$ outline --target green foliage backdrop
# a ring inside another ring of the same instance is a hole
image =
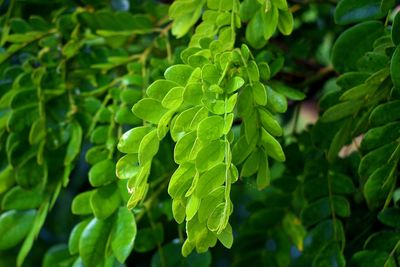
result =
[[[400,30],[399,1],[393,0],[287,0],[178,0],[172,1],[110,0],[2,0],[0,4],[1,45],[0,54],[0,266],[153,266],[304,266],[326,267],[330,266],[391,267],[400,266],[400,187],[397,180],[400,151]],[[312,125],[303,126],[312,119],[307,112],[316,118]]]

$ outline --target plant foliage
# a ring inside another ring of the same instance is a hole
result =
[[[400,2],[393,0],[288,1],[284,0],[181,0],[169,1],[88,0],[74,1],[11,0],[0,2],[1,24],[0,74],[0,266],[164,266],[243,266],[247,264],[265,266],[400,266],[400,187],[397,179],[400,156],[400,12],[395,11]],[[321,114],[311,126],[299,127],[306,106],[315,103]]]

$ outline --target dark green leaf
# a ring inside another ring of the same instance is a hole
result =
[[[107,184],[112,182],[116,179],[115,170],[115,163],[111,160],[107,159],[97,163],[90,169],[89,174],[89,180],[92,186],[96,186],[95,187]]]
[[[367,52],[372,50],[374,41],[383,34],[383,26],[381,22],[375,21],[368,21],[356,25],[343,32],[337,40],[333,48],[332,55],[332,62],[336,70],[342,73],[357,70],[357,63],[360,58]],[[351,0],[347,2],[352,2]]]
[[[104,261],[106,251],[108,236],[110,232],[111,228],[111,224],[109,220],[101,220],[93,218],[85,228],[83,231],[79,241],[79,253],[85,266],[96,266]]]
[[[121,207],[118,211],[111,234],[111,247],[113,251],[115,256],[120,263],[124,263],[132,251],[137,231],[135,219],[131,211],[126,208]]]
[[[342,25],[350,24],[363,21],[383,18],[386,14],[382,12],[380,7],[381,5],[381,0],[360,0],[356,1],[350,0],[341,0],[338,4],[336,8],[334,17],[337,24]]]
[[[103,220],[107,218],[113,214],[115,210],[117,210],[120,205],[121,200],[119,192],[117,185],[115,183],[100,187],[94,190],[93,191],[90,198],[90,204],[92,208],[94,214],[97,219]]]
[[[0,249],[3,250],[11,248],[15,246],[24,239],[26,235],[27,235],[31,228],[36,215],[36,210],[29,210],[21,211],[11,210],[3,213],[0,217]]]

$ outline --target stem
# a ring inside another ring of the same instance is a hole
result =
[[[400,246],[400,239],[396,244],[395,246],[390,253],[389,256],[386,260],[384,265],[383,266],[383,267],[387,267],[389,262],[389,259],[393,257],[396,251]]]

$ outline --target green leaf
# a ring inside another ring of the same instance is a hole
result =
[[[392,184],[396,179],[392,179],[391,174],[393,167],[387,164],[385,164],[374,171],[368,178],[363,188],[363,193],[366,201],[370,209],[377,209],[383,206],[388,196],[392,186]],[[393,182],[389,182],[391,179]]]
[[[201,73],[202,79],[212,85],[213,84],[217,84],[219,80],[221,75],[216,66],[212,64],[207,64],[203,66]]]
[[[107,142],[109,131],[110,130],[109,125],[105,125],[103,126],[99,126],[95,128],[90,137],[90,142],[94,144],[104,144]]]
[[[197,55],[193,55],[189,56],[188,61],[189,65],[193,67],[197,67],[201,68],[202,67],[206,64],[209,63],[209,59],[206,57],[201,55],[195,54]]]
[[[249,43],[249,44],[255,48],[259,48],[263,47],[272,36],[276,29],[278,25],[279,13],[277,8],[273,6],[273,7],[266,12],[261,8],[255,14],[251,19],[246,29],[246,34],[245,32],[246,39]]]
[[[260,120],[263,128],[272,135],[277,136],[281,136],[283,132],[283,131],[278,121],[274,118],[272,114],[267,111],[266,109],[260,108],[258,110]]]
[[[387,267],[395,267],[396,265],[395,260],[387,253],[382,251],[372,250],[363,250],[354,254],[352,258],[351,257],[350,265],[356,267],[365,267],[363,266],[372,267],[384,266]]]
[[[346,198],[339,196],[334,196],[331,198],[327,197],[318,200],[310,204],[303,209],[301,213],[301,219],[305,226],[312,225],[321,221],[322,220],[328,218],[332,214],[331,203],[333,208],[336,216],[347,217],[350,215],[350,207],[348,202]]]
[[[358,112],[361,107],[363,103],[360,99],[356,101],[348,101],[337,104],[331,107],[325,111],[321,119],[321,121],[325,122],[329,122],[336,121],[355,114],[357,112]]]
[[[326,176],[328,177],[320,178],[321,177],[308,179],[304,182],[303,187],[304,196],[309,200],[314,200],[325,196],[329,196],[330,192],[333,194],[347,195],[351,194],[355,192],[355,188],[351,178],[345,175],[338,173],[331,173]]]
[[[254,140],[258,141],[259,135],[259,120],[257,112],[252,112],[248,117],[244,118],[244,133],[248,143],[252,142],[252,140]]]
[[[253,110],[254,104],[252,90],[250,86],[246,86],[241,92],[238,97],[237,109],[239,117],[248,117],[251,113]]]
[[[378,21],[368,21],[356,25],[348,29],[339,36],[335,43],[333,47],[332,54],[332,62],[336,70],[341,73],[357,70],[357,63],[360,58],[367,52],[372,51],[374,41],[383,34],[383,24]],[[348,2],[353,2],[352,0]]]
[[[230,94],[238,90],[243,86],[245,82],[243,78],[238,76],[236,76],[229,80],[229,81],[227,85],[227,89],[226,93],[229,94]]]
[[[0,217],[0,249],[5,250],[11,248],[15,246],[22,241],[31,229],[34,220],[36,215],[36,210],[27,210],[23,211],[11,210],[2,213]]]
[[[15,209],[20,210],[30,209],[39,207],[43,200],[42,192],[39,187],[31,190],[25,190],[19,186],[15,186],[4,195],[1,204],[2,209],[5,210]]]
[[[233,243],[233,237],[232,228],[229,223],[227,226],[221,233],[217,234],[217,237],[220,242],[227,248],[229,249],[232,247]]]
[[[186,216],[186,220],[191,220],[196,214],[199,208],[201,201],[201,199],[196,195],[192,195],[190,196],[189,197],[186,206],[186,211],[185,209]]]
[[[280,144],[276,139],[263,129],[261,131],[262,146],[263,145],[267,154],[276,160],[281,162],[285,161],[285,157],[284,153]]]
[[[44,118],[40,118],[33,123],[29,133],[29,143],[32,144],[36,144],[38,143],[44,139],[46,135],[46,123]]]
[[[337,157],[340,151],[347,142],[348,142],[353,125],[353,120],[349,119],[344,124],[340,129],[340,130],[336,132],[332,141],[330,144],[327,156],[327,158],[329,162],[333,162]]]
[[[173,216],[177,223],[180,224],[184,221],[186,214],[185,202],[180,199],[173,199],[172,204],[172,208]]]
[[[61,245],[56,245],[50,248],[46,253],[44,257],[42,266],[44,267],[48,267],[60,265],[67,265],[71,264],[74,259],[69,253],[67,245],[63,244],[59,244]]]
[[[154,82],[147,88],[146,93],[149,97],[157,100],[162,101],[167,94],[172,88],[180,86],[179,85],[179,84],[173,81],[165,80],[157,80]]]
[[[244,161],[250,154],[253,150],[257,143],[255,139],[251,140],[251,143],[248,143],[246,138],[244,137],[246,136],[241,136],[235,144],[232,151],[232,158],[233,162],[237,165]]]
[[[232,127],[233,122],[234,118],[234,114],[233,113],[229,113],[231,114],[228,114],[225,120],[225,126],[224,124],[223,134],[226,135],[228,134]]]
[[[393,83],[394,86],[397,91],[400,91],[400,46],[398,46],[395,51],[392,57],[391,61],[390,70],[391,76]]]
[[[207,108],[203,107],[197,111],[190,123],[190,129],[195,130],[197,130],[199,123],[205,119],[208,118],[208,112]]]
[[[399,46],[400,44],[400,12],[397,12],[397,13],[393,21],[391,32],[391,37],[394,45]]]
[[[285,96],[273,90],[271,87],[267,86],[266,87],[267,91],[267,95],[268,99],[267,107],[273,111],[280,113],[282,113],[286,112],[287,108],[287,100]]]
[[[1,194],[9,189],[15,182],[14,172],[12,167],[9,164],[8,166],[0,171],[0,192]]]
[[[343,25],[355,23],[370,20],[383,18],[386,14],[382,12],[380,8],[381,4],[381,0],[360,0],[356,1],[348,0],[341,0],[338,4],[335,11],[334,18],[336,24]]]
[[[400,122],[392,122],[380,127],[373,128],[371,129],[365,134],[361,144],[362,149],[366,151],[371,150],[392,142],[396,141],[396,140],[400,135]]]
[[[255,82],[259,81],[259,71],[257,63],[253,60],[249,61],[248,64],[247,69],[248,73],[248,77],[251,81]]]
[[[127,124],[138,125],[142,123],[142,121],[132,113],[131,109],[125,106],[121,106],[117,111],[115,114],[114,119],[118,124]]]
[[[294,22],[292,13],[288,10],[279,10],[279,15],[278,28],[280,32],[284,35],[289,35],[292,33],[294,25]]]
[[[271,180],[271,176],[269,166],[268,159],[266,153],[263,151],[262,150],[261,157],[259,160],[259,163],[256,181],[258,191],[259,190],[261,190],[265,188],[269,185]]]
[[[213,190],[224,183],[226,175],[226,171],[227,167],[225,164],[221,163],[217,165],[216,165],[202,174],[199,179],[196,188],[196,195],[200,197],[201,198],[205,197],[209,191]]]
[[[193,119],[202,107],[198,106],[197,107],[193,107],[186,110],[182,112],[175,117],[175,121],[173,118],[171,125],[171,136],[175,142],[179,140],[181,138],[187,133],[192,131],[191,127],[191,123]]]
[[[79,252],[79,241],[82,234],[87,225],[89,224],[90,220],[91,219],[87,219],[85,220],[80,222],[76,225],[75,225],[70,234],[69,240],[68,243],[69,252],[72,254],[75,254]]]
[[[271,86],[273,87],[275,91],[285,96],[289,99],[297,101],[300,101],[305,99],[306,95],[302,92],[296,89],[290,87],[282,83],[276,82],[270,82]]]
[[[395,207],[393,208],[387,208],[381,211],[378,215],[378,219],[384,224],[388,226],[396,228],[400,228],[400,208]]]
[[[345,267],[346,265],[346,261],[344,255],[343,255],[337,242],[331,241],[319,250],[317,254],[314,258],[312,262],[312,266],[327,266],[334,265],[340,267]]]
[[[92,191],[86,191],[75,196],[72,202],[71,209],[73,214],[78,215],[85,215],[94,213],[92,211],[92,209],[90,204],[90,200],[92,193]]]
[[[371,127],[375,127],[389,123],[400,119],[400,101],[396,100],[394,101],[390,101],[377,106],[377,107],[373,109],[369,118],[369,122],[371,126]]]
[[[14,109],[12,112],[10,116],[8,121],[7,126],[11,131],[16,131],[18,132],[23,130],[26,128],[31,127],[31,126],[35,121],[39,119],[38,105],[36,104],[31,104],[31,105],[20,107],[22,108]]]
[[[162,101],[162,105],[166,108],[171,109],[178,109],[180,105],[181,105],[183,101],[183,97],[184,89],[183,87],[175,87],[171,89],[170,90],[165,96]]]
[[[197,136],[200,140],[204,140],[204,141],[208,140],[212,141],[213,140],[219,139],[223,134],[224,125],[224,121],[222,117],[220,116],[210,116],[200,122],[198,126],[197,132]]]
[[[62,49],[62,53],[67,59],[72,57],[76,55],[78,52],[80,48],[80,43],[75,40],[71,40],[67,42]]]
[[[382,231],[376,232],[369,237],[366,241],[364,245],[364,248],[370,250],[376,249],[382,251],[391,252],[396,245],[398,241],[399,239],[400,241],[400,236],[399,232],[395,231],[389,231],[386,230]]]
[[[190,66],[181,64],[177,64],[170,67],[165,71],[164,75],[167,80],[172,81],[184,87],[189,79],[194,69]]]
[[[133,189],[135,193],[131,195],[128,201],[127,206],[128,209],[132,209],[135,208],[138,203],[144,199],[148,191],[149,184],[145,182],[139,183],[136,181],[140,181],[140,182],[147,178],[149,174],[149,169],[148,171],[147,168],[143,168],[145,171],[145,175],[141,176],[143,177],[143,179],[139,179],[133,180],[138,184],[130,189],[133,193]],[[151,168],[149,167],[148,167],[148,169]],[[147,165],[151,166],[150,165],[150,164]]]
[[[254,82],[256,83],[253,83],[252,89],[254,101],[259,105],[264,106],[267,104],[267,93],[266,89],[263,84],[259,82]]]
[[[210,215],[207,220],[207,227],[212,231],[217,231],[219,227],[220,227],[222,223],[222,219],[225,207],[225,203],[221,203],[215,207]]]
[[[182,245],[175,243],[173,241],[162,247],[164,255],[168,255],[168,257],[164,257],[164,260],[161,260],[160,253],[156,252],[152,258],[151,267],[164,267],[162,266],[169,267],[178,266],[178,265],[187,267],[191,266],[200,267],[206,267],[211,266],[212,261],[210,252],[208,252],[201,254],[194,253],[190,254],[187,258],[183,258],[181,254],[181,249]],[[164,266],[163,261],[167,262]]]
[[[134,105],[132,109],[133,113],[138,117],[146,121],[156,124],[158,123],[160,119],[168,110],[162,106],[161,102],[155,99],[150,98],[146,98],[141,100]]]
[[[373,72],[383,71],[385,72],[385,70],[388,64],[388,56],[385,54],[379,51],[378,52],[376,48],[376,52],[368,52],[363,55],[357,62],[357,66],[360,71]],[[375,40],[374,45],[374,47],[376,42]]]
[[[103,186],[94,190],[93,191],[90,198],[90,204],[92,208],[94,214],[96,218],[102,220],[107,218],[113,214],[115,210],[117,210],[120,205],[121,199],[117,185],[114,183],[109,185]]]
[[[184,196],[186,192],[190,187],[192,182],[192,180],[196,172],[196,170],[194,164],[190,163],[182,163],[178,168],[173,174],[169,183],[168,190],[169,195],[173,198],[179,198]]]
[[[217,10],[228,11],[232,9],[233,5],[232,1],[228,0],[207,0],[207,4],[208,8]]]
[[[100,264],[104,261],[106,250],[108,237],[111,229],[111,224],[109,220],[100,220],[96,218],[93,218],[83,231],[79,241],[79,253],[85,266],[96,266]]]
[[[164,238],[164,232],[163,227],[161,223],[156,223],[151,229],[150,227],[146,228],[142,228],[137,231],[137,234],[135,244],[135,250],[142,253],[144,252],[148,252],[154,249],[157,245],[162,243]]]
[[[141,90],[135,89],[126,89],[121,92],[121,101],[129,105],[132,105],[139,101],[142,97],[142,93]],[[162,97],[161,99],[157,97],[156,98],[156,94],[152,95],[149,92],[150,85],[147,89],[146,93],[152,98],[159,99],[157,100],[162,100]]]
[[[370,76],[370,73],[362,72],[347,72],[338,77],[336,81],[336,84],[344,90],[347,90],[365,82]]]
[[[201,15],[202,8],[205,1],[198,1],[194,2],[188,1],[176,1],[170,6],[169,11],[169,17],[173,18],[172,34],[179,38],[183,37],[190,29],[194,25]]]
[[[189,160],[189,157],[196,139],[196,133],[197,132],[193,131],[185,135],[176,143],[174,151],[174,159],[176,163],[180,164],[184,162]]]
[[[47,178],[47,172],[48,172],[46,164],[38,165],[36,158],[30,158],[27,162],[23,162],[21,165],[14,169],[15,179],[18,185],[25,189],[31,189],[37,186],[42,185]]]
[[[363,83],[352,88],[343,93],[340,98],[341,101],[346,101],[362,99],[367,96],[372,95],[378,88],[378,86],[366,83]]]
[[[135,219],[131,211],[126,208],[122,207],[118,211],[117,216],[114,222],[113,228],[111,232],[111,247],[114,254],[117,259],[120,263],[124,263],[130,254],[133,248],[134,242],[136,237],[137,229]]]
[[[17,266],[22,266],[22,265],[24,261],[31,249],[33,245],[34,241],[37,237],[44,223],[48,213],[49,208],[49,204],[48,202],[44,202],[39,208],[35,217],[29,233],[28,234],[21,247],[17,256]]]
[[[198,211],[198,218],[200,222],[205,222],[209,217],[216,206],[224,201],[225,187],[226,186],[221,186],[214,189],[210,190],[210,192],[205,196],[203,198]]]
[[[138,174],[139,170],[139,166],[138,161],[137,154],[128,154],[119,159],[116,165],[116,175],[121,179],[129,179],[136,176]]]
[[[82,129],[79,123],[75,121],[71,122],[71,135],[69,143],[66,151],[66,155],[64,159],[64,165],[67,165],[71,163],[79,154],[81,149],[82,135]]]
[[[201,101],[203,97],[202,83],[188,83],[184,90],[183,96],[184,102],[189,103],[187,104],[197,105],[201,104]]]
[[[384,164],[386,164],[394,151],[396,150],[397,144],[395,143],[391,143],[373,150],[364,156],[363,157],[359,165],[358,172],[360,176],[362,179],[366,179],[368,177],[376,170]]]
[[[87,150],[85,157],[86,162],[90,164],[91,165],[93,165],[100,161],[101,161],[107,158],[109,153],[108,149],[104,146],[103,145],[101,146],[94,146]]]
[[[112,160],[108,159],[96,163],[90,170],[89,173],[89,180],[91,185],[95,187],[96,187],[110,183],[114,181],[115,181],[116,177],[115,172],[115,164]]]
[[[196,158],[196,169],[201,172],[207,170],[211,168],[222,161],[225,155],[225,142],[221,140],[216,140],[211,142],[200,150]]]
[[[184,101],[188,103],[188,104],[197,105],[201,104],[201,100],[203,99],[203,91],[201,87],[201,83],[188,83],[190,84],[186,85],[185,90],[183,93],[183,97]]]
[[[240,18],[245,21],[247,21],[251,19],[254,15],[259,8],[260,10],[261,5],[260,5],[259,1],[253,0],[245,0],[240,3]]]
[[[162,140],[167,134],[169,130],[171,121],[175,113],[175,110],[170,110],[170,111],[164,114],[161,118],[157,127],[157,135],[159,140]]]
[[[140,143],[139,148],[138,154],[139,164],[142,166],[151,161],[153,157],[157,154],[159,147],[159,142],[157,134],[157,129],[154,129],[145,135]]]
[[[117,147],[120,152],[127,153],[138,153],[140,144],[143,138],[151,131],[151,127],[147,126],[140,126],[142,127],[137,127],[130,130],[124,133],[119,140],[118,146]]]
[[[260,161],[265,160],[261,158],[262,155],[258,149],[255,149],[246,160],[243,165],[241,171],[241,176],[244,177],[249,177],[251,176],[257,172],[259,167]]]

